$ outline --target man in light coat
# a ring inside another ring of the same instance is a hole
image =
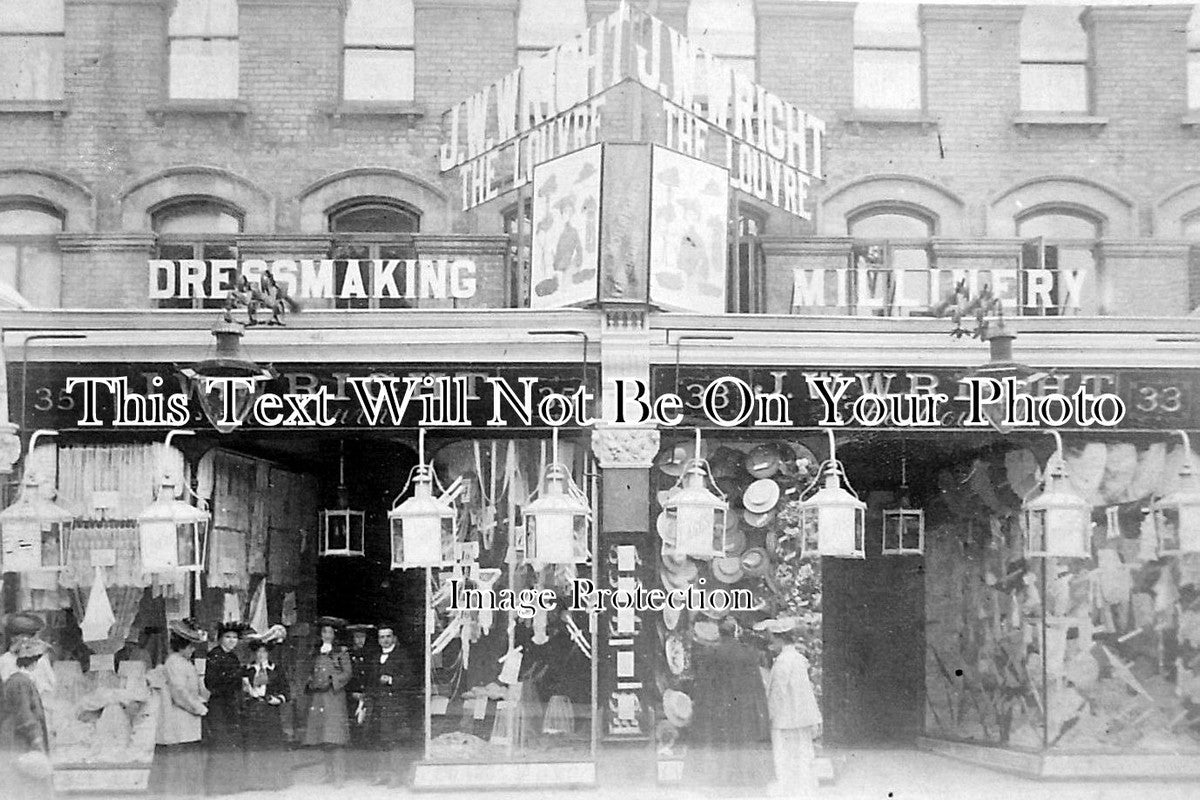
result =
[[[771,735],[776,778],[773,795],[810,798],[817,796],[817,780],[814,768],[815,756],[813,738],[822,720],[809,675],[810,663],[797,649],[796,642],[800,633],[798,620],[794,618],[781,618],[769,621],[767,628],[773,635],[773,647],[778,653],[769,675],[767,692],[768,708],[771,721]]]

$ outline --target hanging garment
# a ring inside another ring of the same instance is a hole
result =
[[[256,632],[264,635],[269,627],[266,588],[266,578],[260,580],[257,588],[251,600],[248,615],[248,624]]]
[[[223,622],[241,622],[241,610],[238,594],[226,591],[223,598]]]
[[[105,588],[103,576],[101,568],[97,565],[94,569],[94,580],[89,596],[84,617],[80,625],[84,642],[93,642],[107,640],[109,631],[116,619]]]

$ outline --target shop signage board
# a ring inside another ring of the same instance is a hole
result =
[[[803,219],[811,218],[808,185],[822,177],[821,154],[825,123],[736,72],[657,19],[622,2],[616,11],[569,42],[554,48],[539,60],[518,69],[453,106],[444,116],[440,163],[443,172],[457,171],[464,211],[532,182],[536,165],[601,141],[607,91],[623,83],[635,84],[659,96],[666,125],[663,145],[726,168],[728,184]]]
[[[416,429],[424,412],[442,416],[447,429],[508,431],[544,427],[535,406],[550,394],[574,397],[583,384],[583,365],[573,364],[456,365],[449,369],[431,369],[429,365],[381,364],[359,365],[275,364],[276,378],[266,382],[261,393],[279,396],[282,402],[269,416],[290,421],[268,426],[249,418],[242,429],[285,433],[289,430]],[[30,426],[60,430],[131,430],[160,431],[175,428],[210,429],[197,396],[199,387],[189,383],[174,366],[155,363],[88,364],[42,362],[28,364],[28,383],[24,393],[25,413]],[[535,411],[528,425],[521,415],[522,402],[496,401],[499,383],[512,388],[518,401],[524,401],[524,381],[530,383],[530,399]],[[185,395],[184,421],[172,420],[171,394]],[[9,393],[16,403],[21,395],[20,374],[11,376]],[[598,367],[587,368],[588,392],[597,393]],[[68,389],[69,379],[110,379],[111,383],[79,383]],[[409,381],[416,382],[411,403],[401,406]],[[369,402],[384,392],[398,402]],[[127,424],[134,417],[155,420],[144,424]],[[80,425],[89,415],[101,424]],[[589,401],[583,410],[584,416],[596,411]],[[575,414],[564,425],[574,426]]]
[[[857,368],[842,369],[770,366],[752,367],[689,367],[659,366],[652,369],[652,394],[656,397],[673,392],[681,396],[685,412],[681,426],[719,427],[703,409],[706,390],[717,414],[724,420],[737,420],[743,408],[739,385],[744,384],[753,395],[782,394],[792,428],[820,429],[827,408],[816,385],[824,379],[847,379],[847,389],[836,401],[848,428],[861,427],[851,409],[857,399],[865,394],[911,396],[945,393],[949,400],[939,405],[939,414],[932,424],[911,426],[918,430],[981,430],[964,424],[969,406],[966,389],[960,381],[969,370],[930,369],[917,367]],[[1116,430],[1170,430],[1200,426],[1200,370],[1054,369],[1022,391],[1035,398],[1054,393],[1071,397],[1081,388],[1092,395],[1111,394],[1121,399],[1125,412]],[[754,428],[755,416],[728,427]],[[1060,428],[1067,430],[1080,427],[1073,418]],[[879,427],[901,427],[885,424]]]

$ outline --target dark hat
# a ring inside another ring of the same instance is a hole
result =
[[[189,619],[169,621],[168,628],[170,633],[192,643],[200,643],[206,641],[207,637],[206,632]]]
[[[4,627],[6,636],[25,635],[36,635],[44,626],[44,622],[40,616],[29,612],[16,612],[8,615],[5,620]]]
[[[314,622],[315,626],[319,628],[326,626],[330,626],[336,629],[342,629],[346,627],[347,621],[343,618],[326,615],[317,618]]]
[[[379,631],[390,630],[394,633],[399,629],[396,624],[390,621],[383,621],[377,626],[376,626]]]
[[[47,643],[40,639],[34,638],[30,638],[19,643],[11,650],[18,659],[31,658],[39,657],[47,651],[48,647]]]
[[[253,629],[245,623],[241,622],[223,622],[218,625],[217,633],[218,639],[227,633],[232,632],[237,633],[240,637],[249,633],[254,633]]]

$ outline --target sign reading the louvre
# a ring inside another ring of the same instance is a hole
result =
[[[151,300],[176,299],[225,299],[232,295],[244,294],[249,299],[276,292],[295,300],[326,298],[349,299],[466,299],[474,296],[477,289],[475,261],[466,259],[303,259],[266,261],[262,260],[149,260],[149,296]]]
[[[742,76],[654,17],[621,4],[618,10],[570,42],[557,46],[537,61],[514,71],[447,111],[440,160],[441,171],[458,170],[463,211],[531,182],[534,165],[599,142],[606,98],[602,93],[626,81],[640,85],[662,97],[662,144],[681,153],[713,162],[728,169],[730,185],[799,217],[809,219],[808,188],[812,180],[821,178],[821,152],[825,123]]]

